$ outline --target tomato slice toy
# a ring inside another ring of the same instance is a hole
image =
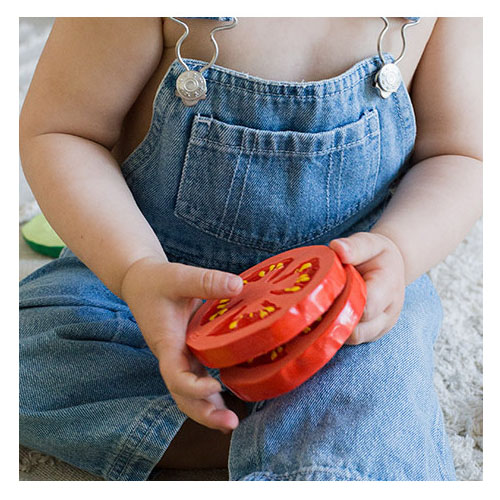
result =
[[[208,300],[195,312],[187,327],[186,343],[198,359],[208,367],[220,368],[234,365],[268,352],[291,339],[329,308],[344,287],[346,279],[346,273],[335,252],[326,245],[312,245],[289,250],[265,260],[241,273],[244,284],[242,291],[237,297]]]
[[[348,338],[361,317],[366,301],[366,287],[363,279],[352,265],[345,265],[347,278],[346,286],[330,308],[311,325],[307,327],[293,339],[273,350],[239,365],[220,369],[220,376],[223,383],[228,387],[241,399],[248,401],[258,401],[273,398],[294,389],[308,379],[326,364],[335,354]]]

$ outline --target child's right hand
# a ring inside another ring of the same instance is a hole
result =
[[[209,299],[230,297],[240,294],[243,284],[242,279],[237,275],[221,271],[168,262],[160,257],[147,257],[136,262],[128,269],[122,282],[121,296],[127,303],[150,349],[159,361],[159,369],[166,386],[182,412],[195,421],[207,427],[227,432],[237,427],[239,422],[237,415],[227,408],[220,393],[221,387],[220,383],[209,375],[206,369],[189,350],[185,342],[187,325],[191,317],[202,303],[201,298]],[[232,279],[236,279],[237,286],[234,290],[228,287]]]

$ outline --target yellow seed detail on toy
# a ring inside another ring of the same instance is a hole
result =
[[[310,280],[310,276],[307,274],[302,274],[297,278],[296,283],[309,281]]]
[[[230,299],[228,298],[224,298],[226,299],[221,299],[220,298],[219,303],[222,304],[229,302]]]
[[[285,290],[283,291],[289,292],[293,292],[301,290],[301,287],[299,286],[294,286],[292,287],[283,289]]]
[[[229,325],[229,329],[233,329],[236,328],[237,324],[238,324],[238,320],[236,320],[232,322]]]
[[[311,331],[311,327],[308,326],[304,328],[303,331],[305,333],[309,333]]]
[[[277,349],[277,352],[280,353],[283,351],[283,347],[281,346],[280,345]]]
[[[217,305],[216,309],[217,308],[218,309],[225,309],[226,307],[226,303],[221,304]]]
[[[320,316],[315,320],[318,322],[320,322],[322,319],[323,318],[322,315]]]
[[[209,317],[209,321],[215,320],[214,319],[218,316],[223,314],[229,309],[225,308],[216,312],[216,313]]]
[[[271,306],[264,306],[263,309],[269,312],[273,312],[275,311],[275,307]]]
[[[263,318],[269,314],[267,311],[262,310],[260,311],[259,312],[260,318]]]
[[[276,264],[272,264],[271,266],[270,264],[269,271],[269,272],[273,271],[276,266],[274,265]]]
[[[284,267],[284,264],[281,262],[280,262],[276,265],[276,269],[280,269]]]
[[[253,317],[253,313],[249,313],[249,317]]]
[[[260,277],[264,277],[266,273],[265,272],[264,270],[260,271],[258,274]]]
[[[271,354],[271,360],[277,359],[276,358],[278,355],[276,351],[277,350],[273,350]]]
[[[249,282],[247,280],[243,279],[243,284],[247,284]]]
[[[309,262],[304,264],[297,270],[297,272],[301,272],[308,268],[312,267],[312,263]]]

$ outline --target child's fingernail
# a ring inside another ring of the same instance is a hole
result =
[[[218,381],[214,380],[215,381],[211,382],[210,388],[215,391],[218,392],[220,392],[222,389],[221,385]]]
[[[233,276],[228,278],[227,286],[231,291],[235,291],[241,287],[243,283],[242,278],[237,276]]]
[[[334,240],[337,244],[341,246],[344,250],[348,250],[348,243],[344,240],[340,239],[336,239],[338,240]]]

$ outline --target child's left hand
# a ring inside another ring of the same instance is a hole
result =
[[[367,299],[363,315],[358,325],[345,343],[354,345],[377,340],[392,328],[397,321],[404,302],[405,286],[405,270],[403,257],[398,247],[389,237],[376,233],[360,232],[352,235],[347,238],[333,240],[328,244],[337,254],[342,262],[354,265],[366,282],[367,292]]]

